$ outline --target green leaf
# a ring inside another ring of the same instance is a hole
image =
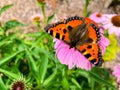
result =
[[[65,90],[69,90],[69,86],[70,88],[69,83],[66,77],[64,76],[62,79],[62,85],[64,89]]]
[[[6,30],[14,28],[18,26],[26,26],[26,24],[24,24],[16,20],[10,20],[6,22],[4,27]]]
[[[52,20],[54,18],[54,14],[50,16],[49,16],[47,20],[47,24],[49,24]]]
[[[12,4],[8,4],[10,5],[6,5],[1,8],[0,9],[0,15],[8,9],[14,5]]]
[[[43,83],[47,70],[48,61],[48,57],[43,55],[42,54],[43,58],[42,56],[40,67],[39,72],[40,83]]]
[[[13,73],[10,71],[5,70],[0,68],[0,72],[4,74],[10,78],[13,79],[17,79],[21,76],[20,75]]]
[[[3,81],[1,75],[0,77],[0,90],[7,90],[7,89]]]
[[[94,80],[99,83],[103,84],[114,90],[116,90],[116,89],[113,85],[109,83],[105,80],[100,77],[96,74],[92,72],[89,73],[93,79]]]
[[[81,90],[82,88],[78,82],[73,78],[71,78],[71,81]]]
[[[4,35],[4,30],[1,26],[0,29],[0,35]]]
[[[50,84],[53,79],[54,79],[56,74],[57,74],[57,69],[55,69],[53,73],[46,79],[44,80],[43,84],[44,88],[46,85],[47,87],[49,83]]]
[[[107,28],[105,31],[104,29],[104,35],[105,37],[109,37],[108,30]]]
[[[29,50],[27,49],[26,51],[28,62],[29,67],[34,78],[35,77],[37,80],[38,78],[38,72],[35,61],[34,60]]]
[[[8,56],[3,59],[0,60],[0,66],[1,66],[6,63],[10,61],[11,60],[13,60],[11,58],[15,57],[15,56],[25,50],[21,50],[19,51],[18,51],[14,53],[13,54]]]

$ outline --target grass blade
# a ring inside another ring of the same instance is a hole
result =
[[[38,72],[35,61],[34,60],[29,50],[26,50],[26,52],[28,60],[28,64],[30,68],[32,74],[37,80],[38,78]]]
[[[7,89],[3,81],[1,75],[0,77],[0,90],[7,90]]]
[[[104,80],[94,73],[90,72],[91,77],[97,82],[102,84],[106,85],[114,90],[116,90],[116,88],[111,84]]]
[[[46,56],[44,56],[44,57],[41,61],[39,72],[40,83],[43,83],[47,70],[48,61],[48,57]]]
[[[82,88],[78,82],[73,78],[71,78],[71,81],[81,90]]]
[[[49,82],[50,84],[51,82],[54,78],[57,73],[57,69],[55,69],[55,71],[44,81],[43,86],[48,86]]]
[[[3,70],[5,69],[0,69],[0,72],[5,74],[7,76],[12,79],[18,79],[20,75],[12,73],[11,71]]]
[[[16,55],[24,51],[25,50],[21,50],[14,53],[15,54],[10,55],[5,58],[0,60],[0,66],[1,66],[6,63],[10,61],[11,60],[13,59],[10,59],[16,56]]]

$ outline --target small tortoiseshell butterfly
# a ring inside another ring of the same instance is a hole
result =
[[[75,16],[73,17],[71,17],[67,19],[64,19],[63,21],[52,24],[49,25],[45,27],[46,32],[47,32],[54,37],[61,40],[70,45],[70,49],[71,48],[75,47],[78,51],[84,55],[89,61],[95,65],[101,65],[103,60],[102,59],[101,51],[99,45],[98,46],[98,42],[100,39],[100,34],[98,24],[97,24],[92,20],[88,18]]]

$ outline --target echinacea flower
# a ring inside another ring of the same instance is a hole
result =
[[[11,85],[10,90],[29,90],[30,88],[30,83],[26,82],[25,78],[21,77],[20,78],[20,79],[14,81]]]
[[[105,21],[103,23],[104,26],[102,26],[106,29],[108,29],[109,34],[115,33],[117,36],[120,36],[120,15],[114,14],[104,14],[104,18],[103,18]]]
[[[117,35],[115,36],[120,36],[120,15],[116,14],[104,14],[96,12],[92,14],[91,14],[90,18],[94,20],[96,22],[102,24],[102,26],[106,29],[108,29],[108,33],[111,34],[115,33]]]
[[[120,85],[120,65],[119,65],[115,67],[113,73],[112,73],[117,79],[117,81]]]
[[[75,65],[78,69],[79,68],[87,70],[90,70],[94,65],[82,55],[79,51],[74,48],[71,48],[70,50],[70,46],[64,42],[60,40],[56,39],[54,39],[55,44],[54,48],[56,49],[56,54],[60,62],[61,63],[69,66],[67,67],[70,69],[72,69]],[[98,44],[99,44],[100,47],[102,51],[102,56],[104,53],[107,45],[108,47],[109,44],[109,40],[102,35],[103,34],[103,30],[102,29],[104,28],[101,28],[100,31],[101,35],[101,39]]]

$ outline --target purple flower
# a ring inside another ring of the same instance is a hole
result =
[[[102,26],[106,29],[108,29],[108,33],[110,34],[114,33],[117,35],[115,36],[120,36],[120,15],[116,14],[103,14],[96,12],[92,14],[91,14],[90,18],[92,19],[96,22],[100,24],[102,24]]]
[[[112,73],[116,78],[117,76],[117,82],[120,83],[120,65],[119,65],[115,67],[113,73]]]
[[[79,68],[87,70],[90,70],[94,65],[81,54],[83,53],[81,53],[77,50],[75,48],[71,48],[70,50],[70,46],[64,42],[60,40],[56,39],[54,39],[55,44],[54,47],[56,50],[56,55],[58,58],[60,62],[61,63],[69,66],[67,67],[70,69],[72,69],[75,65],[78,69]],[[109,44],[109,40],[103,36],[103,28],[100,29],[101,39],[98,43],[102,51],[102,56],[104,53],[107,45],[108,47]]]

